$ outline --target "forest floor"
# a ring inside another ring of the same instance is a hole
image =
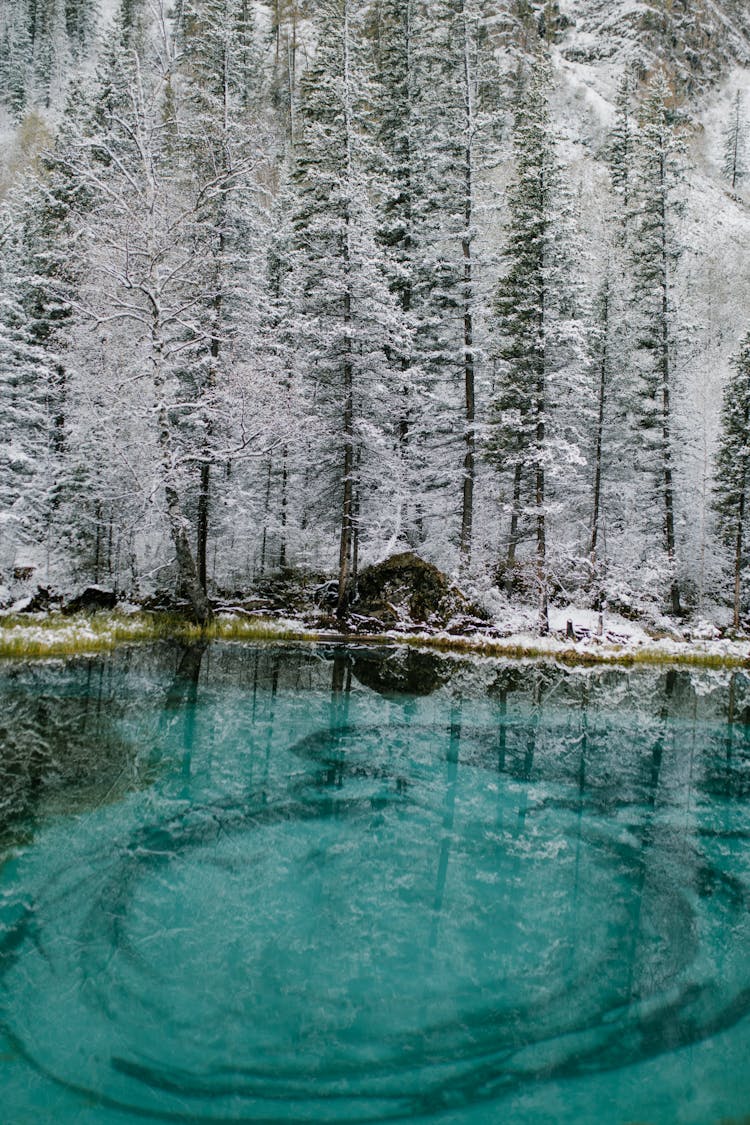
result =
[[[343,631],[329,618],[313,623],[301,616],[248,614],[229,609],[218,612],[205,630],[176,613],[126,608],[74,614],[56,612],[28,613],[5,613],[0,616],[0,658],[30,659],[67,657],[110,650],[121,645],[169,640],[192,644],[201,640],[343,642],[360,645],[401,644],[466,655],[512,659],[546,659],[572,665],[617,664],[681,664],[718,668],[750,667],[750,640],[721,637],[709,626],[690,632],[647,630],[638,624],[607,614],[601,622],[589,611],[568,607],[551,611],[551,634],[541,638],[519,621],[476,626],[436,629],[410,624],[370,633],[363,621],[357,630]]]

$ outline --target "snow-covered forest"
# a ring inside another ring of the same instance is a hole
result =
[[[343,615],[363,566],[409,549],[459,579],[481,602],[532,605],[544,632],[548,603],[562,600],[653,619],[663,612],[739,625],[745,612],[750,429],[750,9],[745,0],[119,0],[4,0],[0,12],[0,579],[6,602],[38,584],[70,591],[95,582],[137,599],[160,589],[181,591],[204,620],[210,596],[251,589],[261,576],[291,567],[338,579],[338,612]]]

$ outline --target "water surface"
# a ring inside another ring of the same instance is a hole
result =
[[[0,675],[0,1099],[6,1125],[55,1119],[60,1125],[146,1121],[342,1123],[388,1121],[581,1125],[740,1121],[750,1114],[750,727],[750,683],[742,673],[581,671],[366,648],[216,645],[206,648],[156,647],[67,664],[9,665]]]

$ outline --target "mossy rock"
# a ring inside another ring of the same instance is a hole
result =
[[[380,621],[387,626],[401,623],[429,625],[441,629],[456,615],[472,613],[475,609],[461,592],[438,568],[411,552],[402,552],[363,570],[359,576],[356,599],[351,608],[354,612]]]

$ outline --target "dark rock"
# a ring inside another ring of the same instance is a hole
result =
[[[354,652],[352,663],[353,674],[362,684],[384,696],[407,694],[421,696],[430,694],[447,682],[450,673],[448,662],[439,656],[409,648],[394,650],[363,650]]]
[[[172,612],[176,613],[183,612],[188,604],[186,599],[177,596],[171,591],[167,589],[158,589],[153,593],[148,595],[140,600],[140,605],[142,609],[155,612]]]
[[[33,577],[36,567],[32,565],[18,565],[13,567],[13,578],[17,581],[28,581]]]
[[[405,552],[389,558],[362,571],[359,577],[356,599],[351,607],[356,614],[381,622],[383,626],[423,624],[443,629],[452,618],[460,614],[476,615],[478,611],[438,568],[411,552]]]
[[[59,605],[62,599],[60,595],[52,593],[49,588],[39,586],[34,594],[24,600],[22,605],[18,605],[17,612],[34,613],[47,612],[54,606]]]
[[[97,586],[90,586],[64,606],[64,613],[72,613],[105,609],[113,609],[117,602],[117,594],[113,591]]]

